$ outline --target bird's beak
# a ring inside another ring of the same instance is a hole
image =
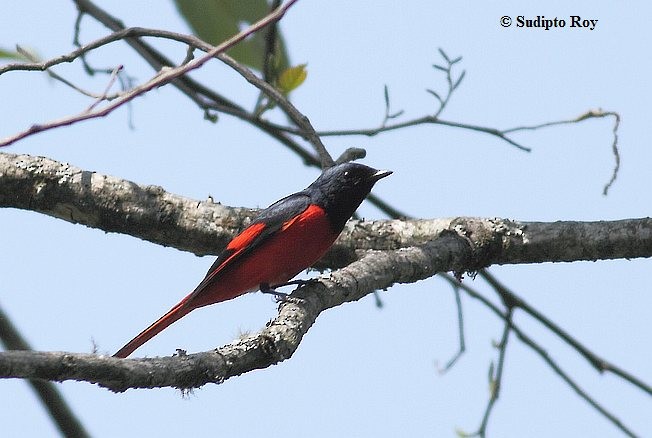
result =
[[[389,170],[379,170],[374,174],[372,175],[370,179],[374,182],[375,182],[383,178],[392,174],[393,172]]]

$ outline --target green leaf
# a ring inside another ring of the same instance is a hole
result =
[[[31,47],[27,46],[16,45],[17,52],[22,58],[35,63],[42,62],[43,60],[39,53],[35,49]]]
[[[0,47],[0,59],[8,59],[22,61],[28,61],[27,57],[26,57],[17,51],[13,51],[6,49]]]
[[[287,95],[292,91],[300,86],[305,80],[307,76],[306,64],[301,64],[296,66],[288,68],[281,72],[278,79],[277,84],[278,89],[285,95]]]
[[[194,34],[210,44],[217,45],[263,17],[269,13],[270,7],[266,0],[175,0],[178,11],[192,29]],[[226,53],[239,62],[259,71],[263,70],[266,53],[266,37],[269,26],[237,44]],[[272,64],[275,71],[284,71],[289,65],[289,61],[280,31],[277,28],[274,58]]]

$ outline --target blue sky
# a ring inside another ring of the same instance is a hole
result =
[[[293,63],[308,63],[308,79],[292,98],[318,129],[376,127],[384,117],[383,86],[388,85],[393,106],[410,119],[435,111],[435,101],[424,89],[444,90],[443,76],[430,66],[440,61],[437,47],[464,58],[465,80],[442,117],[453,121],[503,128],[575,117],[591,109],[617,110],[623,118],[618,137],[623,167],[608,197],[601,193],[613,170],[611,119],[518,134],[514,138],[533,149],[529,155],[485,134],[427,125],[374,137],[325,138],[333,156],[350,146],[367,148],[366,164],[395,171],[373,191],[415,217],[480,216],[542,221],[616,219],[649,216],[651,151],[648,144],[652,70],[649,59],[649,3],[597,5],[593,2],[546,2],[545,6],[504,1],[479,3],[299,1],[281,24]],[[118,395],[85,383],[66,382],[59,387],[93,436],[193,435],[198,436],[453,436],[456,427],[471,432],[479,425],[488,395],[487,371],[497,354],[490,344],[501,336],[501,323],[479,304],[464,297],[467,352],[451,372],[439,376],[435,363],[445,363],[457,348],[456,312],[451,288],[441,280],[431,279],[411,285],[400,285],[381,293],[385,307],[378,311],[371,297],[324,312],[292,358],[282,364],[203,388],[184,398],[174,389],[128,391]],[[23,211],[0,211],[0,304],[37,350],[90,352],[95,342],[100,352],[112,353],[196,286],[213,260]],[[262,207],[310,183],[318,174],[272,139],[224,115],[215,126],[203,120],[202,113],[170,86],[133,101],[131,131],[126,108],[101,119],[34,136],[4,150],[8,152],[40,155],[198,199],[212,198],[230,206]],[[651,383],[649,260],[604,262],[493,267],[492,273],[597,353]],[[622,436],[580,399],[529,350],[512,337],[507,355],[503,389],[489,426],[490,437]],[[267,296],[254,294],[194,312],[139,349],[138,355],[167,355],[179,347],[198,352],[229,342],[241,332],[258,330],[275,314],[276,304]],[[0,138],[35,124],[75,113],[89,105],[88,100],[42,74],[10,72],[0,77]],[[522,314],[515,320],[596,398],[641,436],[652,435],[650,398],[610,376],[598,376],[583,360]],[[69,2],[16,2],[0,19],[0,46],[9,47],[16,43],[36,48],[46,58],[70,51],[75,9]],[[24,382],[0,381],[0,421],[8,436],[46,436],[56,431]],[[171,2],[100,2],[128,25],[188,32]],[[239,77],[216,62],[194,75],[244,105],[253,106],[257,93]],[[576,15],[599,20],[595,29],[523,29],[499,26],[502,15],[552,18]],[[124,64],[127,72],[141,82],[152,73],[122,42],[103,48],[90,58],[98,67]],[[102,90],[106,78],[86,78],[77,62],[55,70],[85,87]],[[104,35],[106,31],[87,17],[81,29],[85,41]],[[157,46],[179,61],[186,52],[178,44],[156,42]],[[383,216],[367,204],[360,210],[367,219]],[[495,298],[481,280],[465,280]]]

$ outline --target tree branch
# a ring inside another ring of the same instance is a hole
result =
[[[84,170],[43,157],[0,153],[0,207],[11,207],[35,211],[65,220],[112,232],[124,233],[165,246],[170,246],[202,255],[218,253],[238,231],[247,225],[255,210],[228,207],[208,201],[196,201],[168,193],[158,186],[141,186],[133,182]],[[327,258],[318,267],[341,267],[358,258],[358,251],[367,249],[384,250],[422,245],[446,232],[468,240],[474,251],[474,263],[460,267],[458,271],[475,270],[493,264],[532,263],[646,257],[652,256],[652,218],[596,222],[518,222],[496,219],[458,218],[454,219],[368,221],[350,222]]]
[[[511,319],[508,320],[502,310],[473,288],[463,283],[459,283],[459,288],[463,290],[471,297],[481,302],[498,317],[509,324],[510,330],[514,332],[519,340],[535,352],[551,369],[556,374],[578,395],[615,426],[628,436],[633,437],[638,436],[622,423],[623,422],[598,402],[589,394],[567,373],[558,364],[542,346],[528,335]],[[450,277],[442,277],[451,282]]]
[[[80,121],[106,116],[119,107],[139,96],[155,88],[171,82],[193,70],[200,67],[218,54],[223,52],[247,37],[263,28],[269,24],[282,18],[285,13],[297,0],[288,0],[285,4],[250,26],[222,43],[214,47],[203,56],[192,60],[180,66],[161,70],[158,74],[148,81],[122,94],[101,109],[88,111],[72,116],[66,117],[43,124],[35,124],[26,130],[0,141],[0,146],[6,146],[31,135],[51,129],[63,126],[67,126]]]
[[[413,282],[432,275],[436,272],[459,268],[470,262],[471,251],[465,250],[466,242],[458,237],[448,234],[426,245],[393,251],[369,251],[358,261],[342,269],[320,277],[321,282],[302,287],[280,306],[279,315],[258,334],[241,339],[211,352],[163,358],[122,360],[109,357],[85,354],[45,353],[17,351],[0,353],[0,378],[40,378],[50,380],[82,380],[99,384],[114,391],[123,391],[129,388],[149,388],[167,386],[182,388],[198,387],[208,383],[220,383],[231,377],[256,369],[267,367],[291,357],[304,335],[322,311],[349,301],[355,301],[377,289],[389,288],[392,284]]]
[[[497,219],[456,218],[443,220],[352,222],[320,267],[341,267],[354,260],[359,261],[322,279],[323,284],[304,288],[295,293],[290,301],[281,305],[279,317],[260,333],[237,341],[213,352],[187,356],[115,362],[101,356],[58,353],[0,354],[0,370],[29,373],[38,370],[36,378],[89,380],[117,391],[132,387],[176,386],[187,389],[210,382],[219,383],[232,376],[279,362],[291,356],[306,332],[323,310],[366,295],[378,279],[377,265],[391,273],[380,283],[413,282],[421,275],[430,276],[439,269],[462,271],[476,270],[494,263],[523,263],[641,257],[650,257],[650,219],[604,222],[521,223]],[[161,187],[145,186],[79,169],[47,159],[21,156],[14,172],[2,172],[4,154],[0,154],[0,205],[37,211],[72,222],[123,233],[202,254],[218,252],[231,237],[247,223],[253,211],[194,201],[167,193]],[[306,162],[315,162],[315,157],[286,136],[280,130],[303,136],[315,147],[324,168],[332,160],[308,120],[292,106],[282,106],[299,129],[279,127],[256,118],[229,101],[206,101],[206,95],[220,96],[198,84],[187,86],[193,80],[179,75],[170,80],[203,108],[215,108],[251,122],[298,152]],[[526,150],[507,136],[511,132],[579,121],[596,116],[589,112],[587,117],[535,126],[501,130],[443,121],[436,116],[423,121],[485,132]],[[512,328],[520,339],[542,356],[567,383],[589,402],[593,401],[549,359],[544,349],[527,338],[506,318],[505,337]],[[249,70],[232,61],[246,79],[263,91],[268,85]],[[616,163],[612,179],[605,188],[605,193],[616,177],[619,165],[617,138],[619,116],[615,113],[601,113],[616,116],[613,147]],[[529,311],[527,303],[510,301],[515,308],[520,307],[554,331],[545,318]],[[369,135],[413,125],[415,121],[385,127],[387,116],[382,127]],[[623,377],[609,363],[591,362]],[[491,284],[504,298],[513,299],[513,294]],[[144,58],[161,63],[151,50]],[[600,357],[584,355],[588,360],[600,361]],[[218,58],[229,64],[228,57],[217,54]],[[595,408],[613,420],[598,404]],[[215,47],[209,45],[202,50],[213,51]],[[637,379],[629,383],[646,385]],[[359,271],[351,270],[360,263]],[[80,0],[78,4],[93,4]]]
[[[225,207],[210,200],[198,201],[167,193],[160,186],[142,186],[129,181],[85,170],[47,158],[0,153],[0,206],[30,210],[68,221],[107,231],[127,234],[165,246],[170,246],[202,255],[219,252],[238,231],[243,228],[253,214],[253,210],[239,208]]]
[[[175,80],[172,84],[200,107],[205,113],[210,110],[214,110],[231,115],[249,123],[271,136],[296,154],[308,165],[321,166],[321,159],[307,151],[285,133],[277,129],[269,123],[250,113],[240,106],[186,75]],[[124,31],[134,31],[141,28],[134,28],[126,29],[121,21],[106,12],[89,0],[74,0],[81,14],[88,14],[107,27],[117,33]],[[162,68],[174,65],[174,63],[140,38],[130,37],[124,39],[156,72]]]
[[[542,249],[543,242],[553,235],[552,230],[567,227],[577,227],[585,233],[563,233],[557,235],[572,249],[561,254],[552,251],[552,255],[568,260],[571,253],[579,257],[594,257],[595,253],[586,249],[588,242],[576,247],[580,242],[576,239],[590,239],[593,234],[603,239],[626,234],[630,240],[638,240],[637,236],[647,235],[647,252],[623,251],[626,245],[599,241],[591,243],[609,253],[605,258],[622,257],[652,256],[652,222],[648,219],[626,221],[587,223],[519,224],[495,219],[489,221],[456,219],[451,221],[448,229],[423,244],[392,250],[379,251],[375,250],[359,251],[360,258],[346,267],[322,276],[319,283],[307,285],[292,294],[289,300],[281,304],[278,317],[259,333],[239,340],[211,352],[163,358],[122,360],[102,356],[62,353],[10,352],[0,353],[0,378],[38,378],[56,380],[82,380],[99,384],[115,391],[123,391],[129,388],[149,388],[167,386],[182,388],[198,387],[208,383],[220,383],[229,378],[252,370],[270,366],[291,357],[304,335],[322,311],[349,301],[355,301],[378,289],[386,289],[397,283],[410,283],[433,276],[438,272],[476,270],[496,260],[519,263],[553,261],[545,252],[523,250],[533,242],[533,249]],[[428,221],[358,223],[370,234],[386,226],[411,228],[428,225]],[[627,246],[639,250],[646,245]],[[529,231],[530,227],[536,228],[536,234]],[[606,247],[621,248],[611,250]]]
[[[79,419],[75,415],[55,385],[51,382],[35,379],[29,379],[29,383],[41,401],[41,402],[60,431],[64,436],[81,438],[90,436]],[[31,347],[11,322],[8,315],[0,308],[0,339],[7,350],[21,350],[30,351]]]
[[[651,395],[652,395],[652,387],[621,368],[597,355],[559,326],[529,304],[505,286],[486,270],[482,270],[479,274],[501,297],[502,301],[509,304],[510,308],[522,310],[543,325],[581,355],[584,359],[600,373],[610,372]]]
[[[239,73],[250,83],[256,87],[278,105],[303,133],[303,137],[313,146],[320,158],[320,166],[324,168],[332,166],[334,161],[325,147],[306,116],[299,112],[287,98],[269,83],[255,75],[253,72],[224,53],[220,53],[216,57]],[[74,0],[80,11],[91,15],[106,26],[115,31],[126,31],[122,23],[95,5],[89,0]],[[198,48],[208,53],[215,47],[196,37],[169,32],[149,29],[148,34],[142,32],[140,36],[156,36],[184,42],[190,46]],[[164,66],[169,66],[172,64],[154,49],[138,40],[132,38],[127,42],[157,70]],[[211,95],[210,90],[187,78],[184,84],[179,88],[192,98],[198,93]],[[241,111],[227,112],[255,123],[260,120],[256,115]],[[226,100],[219,95],[220,100]],[[278,130],[275,134],[282,134]],[[277,19],[269,24],[276,23]]]
[[[530,152],[531,148],[524,146],[509,138],[505,132],[495,128],[481,126],[463,123],[444,120],[436,116],[429,115],[406,121],[383,125],[375,128],[354,129],[346,130],[321,130],[316,133],[321,137],[332,136],[363,136],[372,137],[382,133],[421,125],[433,124],[465,129],[473,131],[487,133],[500,139],[525,152]],[[278,129],[296,135],[304,135],[303,131],[278,125],[273,125]]]

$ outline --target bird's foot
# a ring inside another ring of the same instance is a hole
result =
[[[276,302],[283,302],[289,299],[290,294],[277,291],[276,289],[281,287],[293,285],[303,286],[308,284],[312,284],[318,282],[317,277],[312,279],[304,280],[294,280],[283,283],[278,284],[271,286],[265,283],[260,285],[260,290],[262,293],[274,295]]]
[[[269,294],[274,296],[276,302],[282,302],[288,299],[289,295],[289,294],[277,291],[275,288],[280,286],[273,286],[273,287],[268,284],[265,283],[260,285],[260,291],[265,294]]]

